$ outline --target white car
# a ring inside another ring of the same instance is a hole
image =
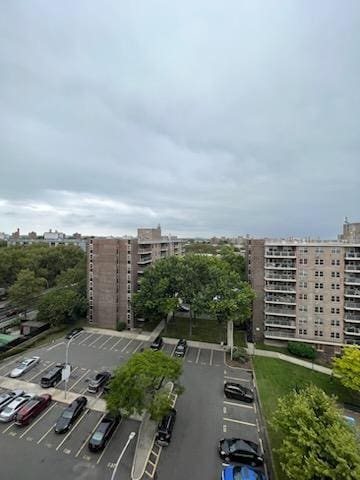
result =
[[[7,392],[0,395],[0,411],[2,410],[10,403],[15,399],[25,393],[23,390],[19,389],[18,390],[10,391]]]
[[[14,400],[5,407],[0,414],[0,421],[3,422],[9,422],[13,420],[16,414],[29,400],[35,396],[35,394],[24,394]]]
[[[13,378],[15,378],[19,377],[28,371],[40,362],[40,357],[36,356],[26,359],[24,359],[17,367],[10,372],[9,376]]]

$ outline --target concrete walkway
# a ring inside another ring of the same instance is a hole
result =
[[[162,320],[149,335],[149,339],[150,341],[154,341],[156,337],[158,337],[161,333],[162,331],[165,327],[165,320]]]
[[[329,375],[333,375],[332,369],[317,364],[312,362],[307,361],[294,357],[283,354],[278,352],[270,351],[266,350],[256,349],[253,343],[248,343],[247,352],[251,355],[274,358],[282,360],[294,364],[322,373]]]
[[[150,338],[152,334],[151,332],[141,333],[139,333],[135,331],[130,331],[126,330],[120,331],[95,327],[84,327],[84,331],[91,333],[97,333],[102,335],[106,335],[125,338],[134,339],[142,341],[149,341]]]
[[[203,342],[193,341],[187,340],[187,345],[190,347],[206,349],[211,350],[223,351],[227,349],[226,345],[225,347],[219,344]],[[165,337],[163,337],[164,342],[168,343],[169,344],[176,345],[179,339],[175,338]]]

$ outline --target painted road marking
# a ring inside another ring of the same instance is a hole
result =
[[[224,378],[231,380],[234,380],[247,382],[251,382],[251,379],[247,379],[235,377],[224,375]]]
[[[223,428],[223,432],[226,433],[227,431],[227,427],[224,423]]]
[[[107,443],[101,454],[98,459],[96,463],[97,464],[99,464],[104,454],[108,447],[111,442],[107,442]],[[111,438],[115,438],[114,437],[119,427],[122,422],[122,418],[111,436]]]
[[[3,434],[8,432],[8,431],[16,424],[12,423],[2,432]]]
[[[20,438],[23,438],[33,427],[39,423],[39,421],[51,411],[57,404],[55,403],[49,408],[47,408],[43,414],[34,422],[30,425],[30,427],[23,432],[20,436]]]
[[[139,349],[140,351],[140,349],[144,344],[144,342],[141,342],[133,351],[132,353],[134,353],[138,351]]]
[[[197,365],[199,360],[201,350],[199,347],[197,355],[195,362]]]
[[[115,346],[116,346],[120,343],[123,338],[124,337],[120,337],[119,340],[118,339],[115,343],[109,350],[113,350]]]
[[[103,414],[93,430],[92,431],[81,446],[77,453],[76,453],[75,457],[77,458],[85,446],[89,441],[91,437],[96,430],[98,426],[101,422],[105,416],[105,414]]]
[[[59,449],[64,443],[71,434],[72,432],[77,426],[85,416],[90,410],[88,409],[87,408],[83,414],[82,414],[78,420],[72,427],[68,432],[60,443],[56,448],[56,451],[60,450]]]
[[[70,392],[85,376],[91,372],[91,369],[88,369],[69,389]]]
[[[259,437],[259,442],[261,451],[264,456],[264,451],[262,439],[260,438]]]
[[[65,342],[61,341],[63,342],[60,342],[51,346],[52,347],[47,348],[46,351],[50,351],[55,348],[57,348],[57,347],[65,344]]]
[[[128,347],[134,340],[135,339],[131,339],[123,348],[121,351],[122,352],[124,352]]]
[[[98,337],[89,344],[86,346],[90,346],[88,347],[92,346],[104,336],[105,335],[101,335]]]
[[[175,345],[170,356],[173,356],[176,348],[176,345]]]
[[[44,369],[41,370],[31,377],[26,380],[28,382],[30,382],[36,377],[47,370],[48,369],[53,365],[54,365],[55,362],[51,362],[51,363],[47,365]]]
[[[96,334],[92,333],[91,334],[83,338],[78,344],[78,345],[82,345],[86,340],[90,338],[94,335]]]
[[[56,424],[53,424],[47,432],[38,440],[37,444],[40,444],[43,439],[53,430]]]
[[[229,401],[224,400],[223,403],[227,405],[235,406],[244,408],[253,409],[253,407],[252,405],[248,405],[240,403],[229,402]]]
[[[213,363],[213,355],[214,351],[212,350],[211,349],[210,360],[210,362],[209,363],[211,367]]]
[[[256,427],[256,424],[248,422],[246,422],[238,420],[225,417],[222,419],[225,421],[241,424],[245,425],[252,426]]]
[[[107,342],[113,338],[114,337],[110,336],[99,346],[99,349],[101,349]]]

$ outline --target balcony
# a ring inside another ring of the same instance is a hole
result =
[[[360,336],[360,328],[354,327],[347,327],[344,332],[347,335],[356,336]]]
[[[345,257],[346,260],[360,260],[360,252],[346,252]]]
[[[152,252],[151,248],[147,248],[143,249],[139,249],[138,252],[138,253],[142,255],[147,254],[149,254],[149,256]]]
[[[267,262],[265,265],[265,269],[278,270],[296,270],[296,266],[295,263],[283,262]]]
[[[350,264],[346,264],[345,267],[345,272],[354,273],[352,272],[360,273],[360,263],[356,265]]]
[[[345,309],[360,310],[360,302],[355,302],[345,301]]]
[[[271,338],[276,339],[276,338],[284,340],[288,339],[290,340],[294,338],[295,338],[296,335],[295,332],[291,331],[292,332],[276,331],[265,331],[264,334],[265,338]]]
[[[271,284],[266,284],[264,288],[265,292],[279,292],[281,293],[286,292],[296,294],[296,291],[293,285],[279,285],[275,283],[275,284],[269,283]]]
[[[345,278],[345,285],[360,285],[360,277],[350,277],[350,276]]]
[[[296,317],[296,313],[295,309],[280,308],[272,307],[266,307],[265,310],[265,314],[268,315],[274,315],[285,316]]]
[[[266,319],[265,324],[265,326],[272,327],[287,328],[292,329],[296,329],[296,322],[292,320],[286,320],[270,319],[272,320]]]
[[[265,297],[265,303],[276,303],[281,304],[296,305],[296,301],[295,297],[289,296],[280,296],[282,295],[275,296],[271,296],[269,295]]]
[[[296,280],[295,276],[291,276],[278,273],[265,272],[265,280],[272,280],[283,281],[296,282]],[[360,284],[360,280],[359,278],[359,282]]]
[[[152,262],[152,260],[151,255],[150,257],[142,258],[139,259],[141,260],[138,260],[137,264],[139,265],[143,265],[148,264]]]
[[[345,291],[345,297],[356,297],[360,298],[360,289],[356,289],[347,288]]]
[[[348,323],[360,323],[360,314],[358,314],[350,312],[345,312],[344,319],[345,322]]]
[[[295,252],[294,250],[288,251],[283,250],[285,251],[280,250],[276,251],[272,250],[273,251],[267,250],[265,252],[265,257],[268,258],[296,258]]]

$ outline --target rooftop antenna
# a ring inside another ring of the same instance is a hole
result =
[[[344,222],[345,224],[349,224],[348,218],[346,215],[344,218]]]

